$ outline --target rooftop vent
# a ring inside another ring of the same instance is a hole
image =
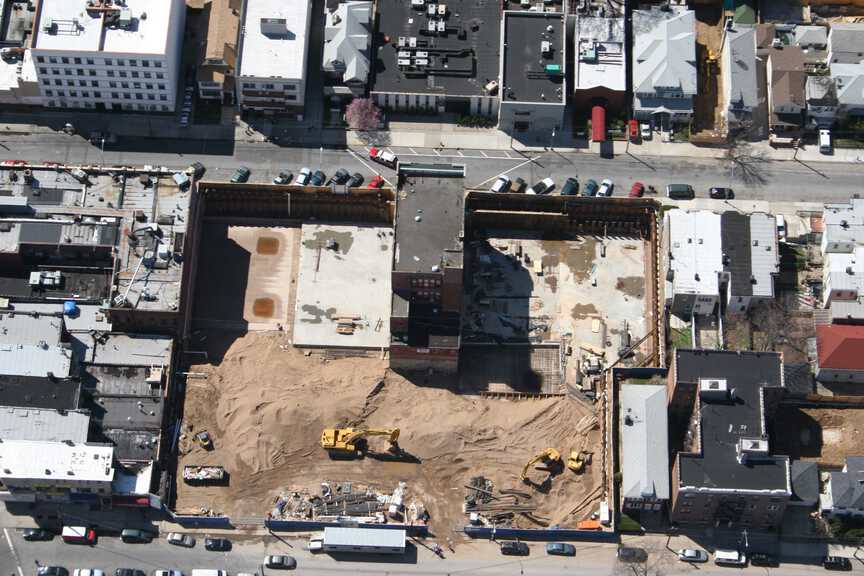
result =
[[[728,401],[732,395],[726,379],[712,379],[704,378],[699,380],[699,392],[700,398],[704,401]]]
[[[287,24],[287,20],[283,18],[261,18],[260,22],[261,32],[264,35],[270,37],[280,37],[287,36],[288,32]]]
[[[756,461],[770,459],[768,441],[766,438],[744,437],[739,439],[737,446],[738,459],[739,463],[744,464],[751,461]]]

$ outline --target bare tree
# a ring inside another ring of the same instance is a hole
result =
[[[346,119],[350,128],[360,131],[370,131],[377,130],[381,117],[381,113],[379,109],[372,99],[366,98],[355,98],[349,104],[346,110]]]

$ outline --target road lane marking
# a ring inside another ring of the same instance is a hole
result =
[[[16,564],[16,566],[19,576],[24,576],[23,570],[20,564],[20,560],[18,556],[10,536],[8,529],[4,528],[4,534]]]
[[[485,152],[481,150],[482,151],[480,151],[483,156],[483,157],[488,158],[488,156]]]
[[[474,189],[478,189],[482,187],[487,183],[498,178],[500,176],[504,175],[525,165],[534,162],[546,153],[543,153],[534,158],[530,158],[502,172],[474,185],[469,188]]]
[[[363,160],[364,159],[353,150],[349,148],[348,152],[371,172],[382,177],[387,184],[395,190],[396,187],[385,177],[379,172]]]

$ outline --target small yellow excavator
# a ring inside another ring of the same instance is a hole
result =
[[[559,451],[553,448],[546,448],[527,462],[523,469],[520,477],[523,482],[528,483],[533,483],[528,477],[528,472],[531,467],[540,462],[542,462],[552,473],[555,469],[559,469],[562,465],[562,457]]]
[[[390,444],[389,451],[393,453],[399,453],[398,439],[400,432],[399,428],[387,429],[365,429],[343,428],[341,429],[324,429],[321,438],[321,447],[326,449],[332,458],[352,458],[362,456],[366,451],[366,439],[371,436],[386,436]]]

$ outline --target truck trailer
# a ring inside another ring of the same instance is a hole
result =
[[[405,552],[406,534],[405,529],[337,527],[325,527],[323,545],[323,552],[350,553],[402,554]]]

